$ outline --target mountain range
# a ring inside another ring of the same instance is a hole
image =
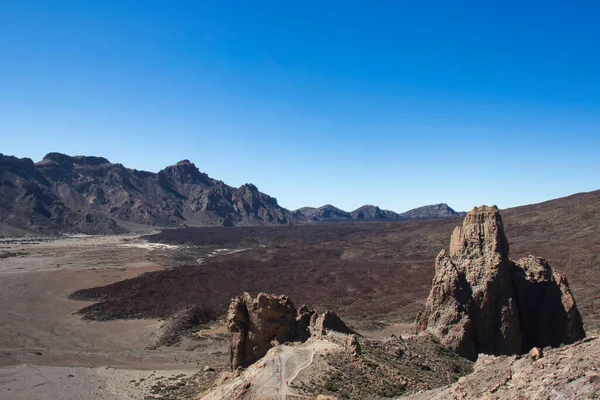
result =
[[[126,168],[122,165],[109,162],[106,158],[89,156],[70,156],[59,153],[49,153],[39,162],[35,163],[30,159],[0,154],[0,233],[11,234],[31,232],[44,233],[84,233],[88,234],[121,233],[152,227],[288,225],[333,221],[396,220],[444,218],[464,215],[443,204],[425,206],[400,214],[367,204],[349,213],[329,204],[318,208],[305,207],[292,211],[280,206],[275,198],[261,192],[252,184],[244,184],[238,188],[230,186],[203,173],[189,160],[183,160],[156,173]]]
[[[329,204],[317,208],[309,207],[305,207],[295,210],[312,222],[337,221],[348,221],[352,220],[361,221],[399,220],[432,219],[464,216],[465,212],[457,212],[443,202],[441,204],[429,205],[410,210],[403,213],[398,213],[388,210],[383,210],[376,206],[372,205],[364,205],[351,212],[347,212]]]

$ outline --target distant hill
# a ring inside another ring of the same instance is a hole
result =
[[[467,214],[464,212],[457,212],[445,203],[439,203],[441,204],[429,205],[413,209],[406,212],[400,214],[400,217],[406,219],[430,219],[443,218],[463,216]]]
[[[238,188],[230,186],[203,173],[187,159],[155,173],[130,169],[101,157],[85,156],[70,156],[59,153],[49,153],[38,164],[27,158],[21,159],[0,154],[0,232],[4,235],[18,235],[30,232],[42,234],[67,233],[101,234],[145,230],[149,227],[184,227],[292,225],[315,222],[340,221],[426,219],[458,216],[450,207],[428,206],[400,214],[367,204],[349,213],[330,205],[317,208],[304,207],[294,212],[280,206],[275,198],[261,192],[252,184],[245,184]]]
[[[376,206],[370,205],[365,205],[351,212],[353,219],[360,220],[394,220],[403,219],[400,215],[393,211],[383,210]]]
[[[297,210],[297,212],[305,217],[309,221],[315,222],[337,220],[349,220],[353,219],[352,215],[349,213],[331,205],[326,205],[317,208],[309,207],[304,207]]]
[[[296,212],[312,222],[321,222],[351,220],[360,221],[383,221],[406,220],[447,218],[465,216],[465,212],[457,212],[443,202],[443,204],[429,205],[410,210],[401,214],[388,210],[383,210],[376,206],[372,205],[364,205],[353,211],[349,212],[342,210],[331,205],[325,205],[319,208],[307,207],[299,208]]]

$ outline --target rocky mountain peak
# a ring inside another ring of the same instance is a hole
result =
[[[352,217],[357,220],[398,220],[402,219],[399,214],[389,210],[382,210],[380,207],[372,205],[364,205],[351,212]]]
[[[457,212],[445,203],[436,204],[419,207],[400,214],[401,218],[412,219],[420,219],[441,218],[454,217],[464,215],[464,213]]]
[[[10,156],[0,153],[0,167],[12,170],[13,171],[18,171],[21,169],[28,171],[35,170],[35,165],[33,161],[29,158],[25,158],[21,159],[14,156]]]
[[[258,189],[254,184],[250,183],[246,183],[246,184],[241,185],[239,189],[243,191],[258,192]]]
[[[312,221],[333,220],[348,220],[353,218],[351,214],[336,207],[330,204],[327,204],[318,208],[309,207],[305,207],[298,210],[301,214],[305,216],[308,220]]]
[[[52,152],[43,157],[42,163],[47,162],[52,162],[63,165],[70,165],[77,164],[94,166],[106,164],[110,164],[110,161],[103,157],[89,156],[71,156],[64,154],[56,152]]]
[[[483,268],[486,265],[497,264],[508,261],[509,248],[508,241],[505,235],[502,219],[499,211],[496,206],[489,207],[485,206],[475,207],[472,211],[468,213],[463,222],[462,226],[457,226],[451,236],[450,251],[450,257],[457,259],[468,259],[472,262],[479,262]]]
[[[498,207],[481,206],[468,213],[461,227],[457,227],[452,234],[449,254],[443,249],[436,259],[435,275],[425,311],[418,316],[415,325],[415,332],[426,331],[434,335],[444,344],[461,355],[474,360],[481,353],[498,355],[505,354],[522,354],[534,347],[557,346],[562,343],[569,344],[586,336],[581,317],[565,276],[552,269],[545,260],[532,256],[515,262],[509,259],[509,248]]]
[[[167,167],[161,171],[169,178],[173,180],[174,182],[182,184],[203,184],[209,186],[213,184],[213,183],[209,176],[198,169],[195,164],[186,159],[181,161],[180,161],[174,165]]]

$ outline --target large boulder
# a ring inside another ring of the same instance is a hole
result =
[[[415,323],[415,332],[427,331],[434,335],[444,344],[464,357],[475,360],[479,353],[494,354],[520,354],[528,351],[535,346],[540,347],[570,343],[585,337],[581,318],[566,279],[563,275],[555,271],[542,259],[531,257],[515,262],[509,259],[509,245],[504,233],[503,223],[497,208],[483,206],[468,213],[461,227],[457,227],[452,234],[449,253],[442,249],[435,262],[435,275],[425,311],[419,314]]]

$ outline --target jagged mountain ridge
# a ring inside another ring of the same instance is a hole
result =
[[[350,213],[329,205],[318,208],[307,207],[294,211],[279,206],[275,198],[261,192],[252,183],[236,188],[203,174],[190,160],[183,160],[156,173],[131,169],[102,157],[86,156],[70,156],[59,153],[48,153],[41,162],[35,163],[30,159],[0,154],[0,231],[14,229],[45,234],[56,233],[84,233],[88,234],[121,233],[143,226],[163,227],[289,225],[323,221],[364,220],[390,220],[413,219],[375,206],[364,206]],[[434,212],[428,218],[435,218]]]
[[[300,216],[278,205],[276,199],[261,192],[251,183],[234,188],[203,173],[187,159],[155,173],[126,168],[122,165],[110,163],[107,159],[99,157],[77,156],[73,157],[58,153],[50,153],[35,165],[32,160],[0,155],[0,220],[3,224],[46,233],[56,232],[117,233],[127,231],[123,222],[143,225],[173,227],[182,226],[206,226],[290,224],[300,221]]]

